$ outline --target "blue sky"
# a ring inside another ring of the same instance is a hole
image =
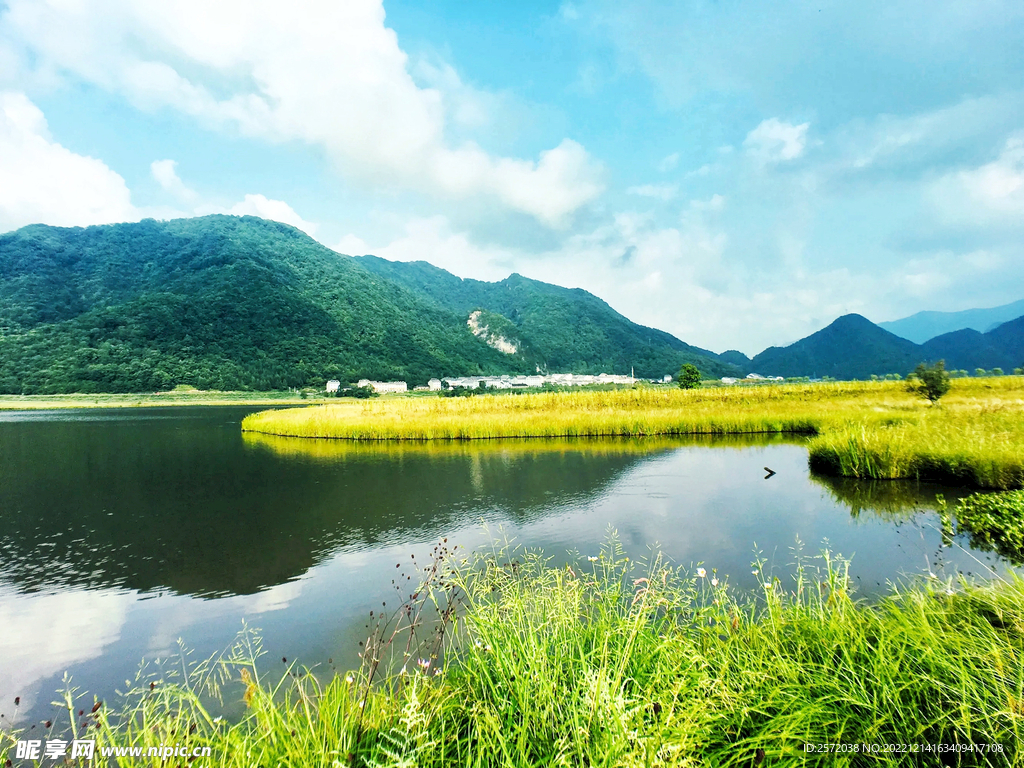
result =
[[[222,212],[262,215],[295,224],[340,253],[426,260],[462,276],[498,280],[511,272],[592,291],[631,318],[715,351],[736,348],[749,354],[802,337],[848,311],[887,321],[924,309],[956,310],[1024,298],[1024,5],[1017,0],[901,2],[655,2],[648,0],[501,3],[340,1],[0,0],[0,232],[35,222],[77,225]]]

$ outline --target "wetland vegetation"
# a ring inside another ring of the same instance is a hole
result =
[[[444,552],[418,572],[420,586],[370,620],[360,670],[304,669],[280,659],[284,672],[267,673],[258,638],[246,631],[231,650],[198,665],[174,661],[141,672],[119,704],[99,703],[72,690],[49,732],[88,733],[102,747],[210,746],[210,766],[628,766],[893,765],[1018,765],[1024,718],[1024,583],[1014,577],[982,586],[933,580],[900,585],[873,605],[852,599],[847,562],[824,551],[818,558],[798,558],[788,573],[774,574],[762,560],[752,564],[761,584],[755,595],[736,593],[711,569],[678,570],[656,556],[642,562],[627,559],[613,538],[602,551],[557,568],[534,551],[494,549],[465,560]],[[804,744],[856,744],[857,752],[809,755]],[[942,745],[974,745],[975,751],[937,752]],[[915,753],[885,751],[889,745],[918,745]],[[119,758],[119,766],[150,764],[146,759]],[[0,761],[14,742],[5,734]]]
[[[436,398],[404,399],[397,398],[252,414],[243,421],[243,430],[283,436],[376,440],[454,440],[503,438],[768,433],[801,433],[812,437],[808,447],[812,469],[828,474],[869,479],[913,478],[942,480],[988,489],[1010,489],[1024,487],[1024,378],[957,379],[941,402],[934,404],[909,392],[900,382],[855,382],[702,388],[687,390],[665,387],[648,387],[606,392],[575,392],[446,399]]]

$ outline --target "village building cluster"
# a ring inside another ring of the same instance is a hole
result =
[[[602,374],[594,375],[565,373],[567,374],[550,374],[452,377],[430,379],[427,386],[414,387],[414,391],[436,391],[459,388],[477,389],[482,385],[486,389],[505,390],[517,390],[542,387],[546,384],[562,386],[583,386],[599,384],[609,384],[632,385],[641,380],[631,375]],[[360,387],[371,387],[377,394],[400,393],[410,391],[405,381],[379,381],[362,379],[356,385]],[[765,376],[751,372],[743,378],[748,381],[784,381],[782,376]],[[341,382],[336,379],[326,382],[326,393],[335,393],[341,390]],[[742,380],[734,377],[721,377],[721,384],[735,384]],[[667,375],[661,379],[651,381],[666,383],[672,381],[672,375]]]
[[[632,385],[639,380],[632,376],[609,374],[590,375],[566,373],[567,374],[543,374],[512,376],[486,376],[452,377],[441,380],[432,379],[427,383],[430,390],[441,390],[446,383],[451,388],[463,387],[470,388],[478,388],[482,385],[486,388],[503,390],[521,389],[541,387],[546,384],[564,386],[582,386],[598,384],[613,384]]]
[[[566,373],[566,374],[448,377],[443,379],[435,378],[430,379],[426,387],[416,387],[415,391],[440,391],[446,388],[466,388],[475,389],[481,387],[498,390],[515,390],[541,387],[546,384],[562,386],[582,386],[598,384],[609,384],[632,385],[640,380],[631,375],[620,375],[603,373],[596,375]],[[393,381],[387,382],[362,379],[356,385],[360,387],[369,387],[379,394],[406,392],[409,388],[405,381]],[[326,393],[336,393],[341,389],[341,383],[337,380],[331,380],[326,383]],[[664,381],[670,381],[672,376],[666,376]]]
[[[744,378],[749,381],[782,381],[785,379],[781,376],[766,376],[756,373],[749,373]],[[722,377],[720,381],[724,384],[735,384],[741,380],[734,377]]]

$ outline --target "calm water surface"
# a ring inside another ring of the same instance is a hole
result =
[[[242,435],[238,422],[255,408],[176,407],[160,409],[0,413],[0,712],[23,723],[43,718],[66,670],[77,685],[104,698],[134,674],[141,660],[168,656],[183,643],[203,656],[227,646],[245,622],[260,629],[269,658],[353,666],[366,612],[388,597],[396,561],[425,556],[440,536],[469,549],[490,545],[497,532],[564,560],[569,550],[593,555],[614,527],[632,556],[643,556],[654,544],[679,564],[714,567],[740,589],[754,586],[750,565],[756,547],[784,573],[798,537],[811,555],[827,540],[832,550],[853,556],[853,574],[864,595],[884,589],[886,581],[920,573],[985,575],[1008,566],[992,554],[970,550],[965,540],[943,549],[933,502],[938,491],[953,499],[966,490],[910,483],[874,483],[811,477],[801,442],[769,439],[498,442],[446,445],[362,445]],[[778,473],[765,480],[766,465]]]

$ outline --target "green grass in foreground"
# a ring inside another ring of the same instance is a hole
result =
[[[293,666],[282,680],[268,680],[258,672],[259,643],[246,633],[237,648],[182,675],[172,664],[138,681],[122,707],[84,716],[100,746],[207,745],[213,754],[202,765],[248,768],[255,766],[554,766],[1023,765],[1020,745],[1024,727],[1024,581],[977,585],[930,582],[897,589],[875,606],[852,599],[844,560],[823,555],[817,568],[800,561],[786,584],[756,566],[763,586],[756,597],[737,596],[710,571],[686,574],[655,558],[646,564],[627,561],[613,541],[603,552],[572,567],[552,568],[537,554],[495,552],[448,572],[444,560],[410,601],[374,628],[361,671],[322,679]],[[807,754],[805,743],[962,745],[987,745],[1003,751]],[[202,701],[205,688],[220,686],[227,677],[243,681],[244,715],[220,720]],[[436,600],[446,622],[425,622],[419,608]],[[73,713],[91,706],[68,697],[73,729],[84,720]],[[120,758],[119,766],[154,765],[158,760]]]
[[[575,392],[465,398],[388,399],[252,414],[242,422],[244,431],[291,437],[319,437],[358,440],[453,440],[538,437],[637,436],[691,434],[802,433],[814,436],[808,447],[812,469],[839,476],[880,479],[912,478],[933,479],[985,488],[1004,489],[1024,487],[1024,377],[955,380],[951,392],[935,406],[907,392],[904,384],[896,382],[860,382],[712,388],[693,390],[653,387],[607,392]]]

